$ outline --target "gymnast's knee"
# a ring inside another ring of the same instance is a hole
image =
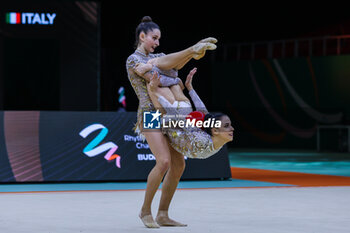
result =
[[[159,159],[156,161],[156,165],[161,171],[161,172],[165,173],[170,167],[170,163],[171,165],[170,159],[166,158],[161,158],[163,159]]]

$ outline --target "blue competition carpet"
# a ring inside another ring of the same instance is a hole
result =
[[[146,188],[146,182],[115,182],[111,183],[75,183],[53,184],[2,184],[0,187],[0,193],[19,192],[40,192],[75,191],[106,191],[129,190],[142,190]],[[255,187],[268,187],[289,186],[293,185],[287,185],[274,183],[264,182],[233,179],[228,180],[218,181],[180,181],[178,188],[181,189],[190,189],[223,188]]]
[[[251,168],[258,169],[273,170],[278,171],[299,172],[313,174],[345,176],[350,177],[350,153],[315,152],[306,151],[286,152],[277,151],[273,152],[269,151],[265,152],[259,151],[231,151],[229,154],[230,163],[231,167]]]
[[[329,175],[334,176],[350,177],[350,153],[327,153],[305,152],[281,152],[243,151],[230,151],[229,156],[231,167],[251,169],[263,169],[262,171],[297,172],[299,173],[312,174]],[[107,182],[103,183],[55,183],[33,184],[0,184],[0,193],[52,192],[79,191],[111,191],[134,190],[144,190],[146,187],[146,182]],[[250,178],[245,179],[249,173],[242,176],[236,175],[236,179],[225,180],[195,181],[180,181],[178,189],[199,189],[222,188],[238,188],[261,187],[294,187],[294,183],[283,182],[275,183],[277,180],[269,179],[257,181],[260,176],[255,174],[256,180]]]

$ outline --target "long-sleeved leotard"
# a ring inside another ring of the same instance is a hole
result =
[[[218,152],[222,148],[215,149],[211,136],[201,129],[194,126],[184,127],[182,128],[164,127],[164,124],[162,129],[163,133],[167,135],[170,140],[170,143],[173,148],[180,153],[190,158],[204,159],[209,157],[213,155]],[[166,99],[162,96],[159,96],[158,100],[159,102],[167,112],[163,117],[166,121],[173,116],[176,115],[178,116],[176,120],[185,120],[186,116],[193,111],[191,105],[177,107],[177,106],[185,103],[179,103],[176,101],[172,104]],[[204,104],[194,90],[190,90],[189,94],[194,104],[197,111],[201,111],[205,114],[209,113],[208,112]]]

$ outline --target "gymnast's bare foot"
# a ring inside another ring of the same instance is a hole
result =
[[[144,214],[141,212],[140,212],[139,216],[144,225],[148,228],[158,228],[160,227],[154,220],[151,214]]]
[[[159,211],[156,218],[156,222],[160,225],[158,226],[181,227],[185,227],[188,225],[176,221],[169,218],[168,213],[168,211]]]
[[[198,42],[199,43],[217,43],[218,40],[216,38],[212,37],[208,37],[208,38],[203,39]]]

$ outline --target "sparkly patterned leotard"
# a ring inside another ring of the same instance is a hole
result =
[[[139,100],[139,104],[137,114],[137,121],[134,128],[135,132],[139,134],[142,137],[141,131],[142,115],[144,111],[155,111],[154,105],[153,105],[148,93],[146,85],[146,80],[138,75],[134,71],[135,65],[139,63],[147,63],[147,61],[153,58],[160,57],[166,55],[163,53],[155,54],[151,54],[147,55],[137,50],[127,58],[126,65],[129,80]],[[161,72],[162,76],[161,83],[162,86],[170,86],[178,83],[177,76],[178,75],[177,70],[174,69],[170,70]]]
[[[170,143],[173,148],[180,153],[190,158],[205,159],[217,153],[222,147],[215,149],[211,136],[201,129],[195,126],[191,127],[175,128],[165,128],[163,124],[162,132],[167,135],[170,140]],[[192,108],[190,104],[188,106],[178,107],[179,103],[176,101],[172,104],[161,95],[158,99],[159,103],[163,106],[167,113],[162,117],[167,119],[167,115],[175,115],[179,116],[177,119],[185,120],[185,116],[192,112]],[[195,91],[191,90],[189,94],[197,110],[207,114],[208,112],[205,106]],[[181,104],[185,105],[184,103]]]

